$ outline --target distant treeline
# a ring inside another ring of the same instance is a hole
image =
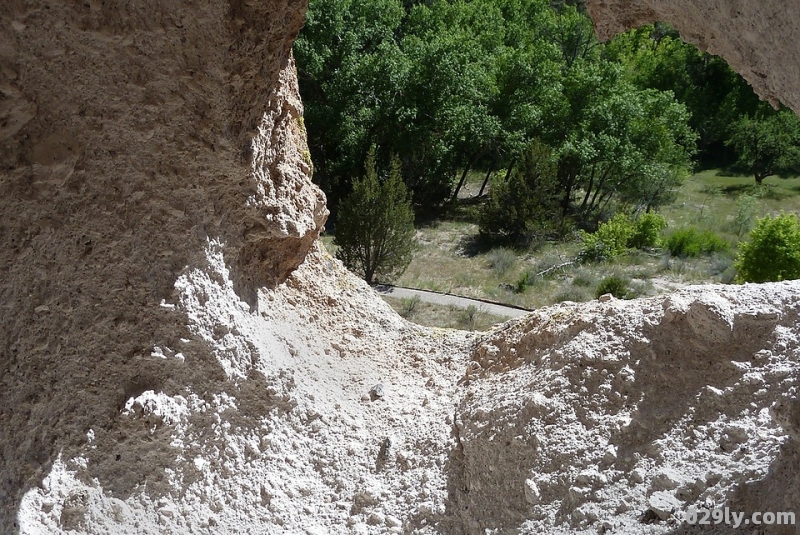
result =
[[[529,173],[537,164],[531,155],[551,161],[553,179],[543,186],[554,211],[563,217],[595,221],[610,205],[649,209],[670,201],[672,192],[694,164],[728,166],[738,161],[747,166],[745,144],[733,142],[745,121],[767,120],[776,116],[724,62],[681,42],[674,29],[658,24],[629,32],[604,45],[597,41],[582,2],[551,2],[547,0],[311,0],[306,25],[294,47],[315,178],[329,197],[333,209],[350,192],[354,178],[362,176],[367,153],[373,145],[381,168],[395,156],[417,209],[434,209],[456,195],[470,169],[507,179],[519,164]]]

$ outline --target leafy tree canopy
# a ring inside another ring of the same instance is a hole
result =
[[[552,151],[558,170],[561,217],[596,218],[611,202],[653,207],[666,202],[694,153],[695,136],[687,125],[690,115],[671,92],[640,85],[608,57],[638,58],[637,46],[619,44],[613,54],[597,42],[581,2],[550,2],[546,0],[433,0],[422,2],[379,0],[366,4],[349,0],[311,0],[307,26],[295,46],[315,175],[334,205],[348,192],[371,144],[381,147],[375,160],[388,163],[390,153],[399,155],[400,171],[418,206],[433,207],[454,196],[471,168],[514,168],[533,139],[541,139]]]

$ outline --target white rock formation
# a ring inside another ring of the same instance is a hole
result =
[[[421,328],[401,320],[362,282],[351,276],[314,241],[327,215],[322,194],[312,185],[290,46],[303,21],[303,2],[198,0],[178,6],[173,2],[10,0],[0,5],[0,342],[0,532],[33,534],[336,533],[677,533],[690,506],[726,506],[738,512],[800,510],[798,374],[800,283],[690,288],[667,297],[558,306],[538,311],[484,336]],[[797,40],[780,38],[796,29],[796,8],[771,0],[755,3],[590,1],[603,31],[652,18],[672,18],[686,34],[725,54],[769,98],[780,95],[797,110]],[[796,533],[793,526],[771,526],[767,533]],[[381,383],[384,396],[369,395]]]

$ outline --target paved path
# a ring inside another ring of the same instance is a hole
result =
[[[430,291],[385,285],[376,285],[375,288],[377,292],[384,296],[400,299],[406,299],[418,296],[421,301],[446,306],[454,306],[465,309],[472,305],[476,307],[481,311],[492,315],[510,318],[514,318],[522,316],[529,312],[528,310],[500,304],[448,294]]]

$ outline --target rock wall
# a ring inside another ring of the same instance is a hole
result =
[[[795,3],[778,0],[703,0],[587,0],[587,7],[594,21],[598,36],[607,39],[622,31],[657,21],[668,22],[678,29],[682,37],[703,50],[722,57],[747,80],[761,97],[775,105],[780,101],[800,114],[800,46],[796,37],[800,34],[800,7]]]
[[[117,422],[126,400],[148,389],[179,390],[192,382],[216,381],[225,376],[207,348],[188,331],[186,313],[160,304],[173,299],[175,282],[188,266],[205,261],[208,240],[220,240],[240,297],[254,305],[257,286],[277,286],[305,257],[327,216],[324,195],[308,180],[311,171],[290,46],[304,21],[305,3],[286,0],[263,2],[212,0],[173,2],[7,0],[0,5],[0,333],[0,447],[3,469],[0,491],[0,531],[11,530],[21,494],[41,480],[60,451],[66,459],[85,447],[89,428],[108,456],[91,463],[90,474],[103,473],[104,484],[122,493],[164,466],[148,466],[140,457],[169,446],[163,440],[140,446],[141,454],[114,459],[115,444],[126,439]],[[153,357],[156,347],[181,347],[181,339],[190,340],[185,361]]]
[[[353,278],[315,242],[327,214],[324,197],[309,181],[310,168],[290,46],[303,21],[304,2],[196,0],[139,4],[117,0],[7,0],[0,5],[0,454],[0,533],[223,533],[516,533],[563,532],[676,533],[688,507],[699,502],[747,510],[800,506],[797,472],[798,284],[691,289],[667,298],[557,306],[503,326],[487,336],[419,328],[400,319],[363,282]],[[769,40],[792,32],[792,22],[768,19],[781,8],[789,20],[792,8],[767,2],[729,4],[597,1],[591,5],[601,31],[663,17],[743,68],[767,98],[781,96],[793,106],[797,58],[760,60],[796,45]],[[722,30],[740,32],[723,41]]]
[[[464,532],[478,534],[489,528],[524,533],[685,533],[693,527],[683,524],[692,510],[720,508],[744,513],[749,522],[752,512],[797,512],[800,507],[800,480],[796,468],[798,460],[798,382],[800,378],[800,283],[763,285],[694,287],[668,296],[627,302],[614,300],[584,304],[565,304],[533,313],[486,336],[477,346],[462,384],[465,389],[455,414],[461,466],[453,475],[458,481],[452,509],[460,514]],[[765,526],[767,533],[796,533],[796,526]],[[723,534],[732,531],[732,525],[717,525]]]

